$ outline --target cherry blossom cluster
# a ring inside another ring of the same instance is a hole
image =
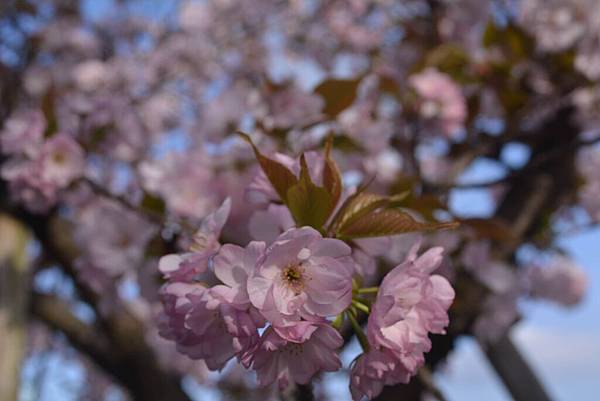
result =
[[[600,151],[591,146],[600,118],[600,73],[598,9],[592,0],[495,2],[488,0],[337,1],[249,2],[183,0],[171,3],[168,22],[116,8],[103,19],[63,11],[62,1],[47,0],[35,15],[22,8],[32,40],[31,53],[19,72],[9,49],[0,54],[1,77],[21,76],[14,100],[9,87],[0,105],[0,189],[12,198],[6,201],[23,215],[33,212],[49,220],[74,264],[66,275],[97,294],[99,315],[131,310],[147,330],[145,341],[166,367],[207,383],[206,367],[220,371],[231,358],[239,361],[236,372],[256,371],[261,385],[305,383],[321,372],[342,369],[338,353],[352,329],[365,350],[349,367],[353,397],[375,397],[384,385],[406,382],[419,368],[431,344],[428,333],[443,333],[454,286],[458,300],[449,341],[466,334],[490,344],[505,334],[520,317],[518,302],[525,297],[570,307],[582,301],[588,280],[580,267],[566,255],[557,256],[554,220],[577,226],[583,213],[586,225],[600,222]],[[495,252],[513,237],[490,214],[470,222],[452,199],[483,162],[507,174],[488,184],[471,186],[490,197],[490,206],[498,212],[517,178],[526,178],[563,151],[572,151],[577,169],[564,168],[569,196],[560,196],[539,230],[530,228],[509,256]],[[461,219],[461,229],[418,233],[391,230],[387,222],[415,224],[451,218]],[[271,160],[254,160],[251,150],[235,135],[242,128]],[[561,132],[537,128],[558,113],[566,104],[575,118],[561,117]],[[330,136],[331,150],[344,173],[337,177],[329,159],[316,152]],[[524,168],[508,163],[515,145],[532,153]],[[157,272],[158,257],[181,248],[189,252],[164,256]],[[523,262],[519,257],[534,247],[536,256]],[[162,337],[156,331],[158,310]],[[359,183],[370,183],[368,193]]]
[[[10,160],[2,166],[1,172],[2,178],[10,183],[11,193],[16,199],[22,202],[30,209],[39,212],[43,212],[56,203],[59,191],[65,188],[72,182],[83,175],[85,166],[85,156],[83,150],[71,135],[63,132],[54,133],[48,137],[44,136],[47,127],[47,123],[43,113],[36,111],[18,113],[7,121],[3,131],[0,135],[0,151],[6,155],[10,156]]]
[[[346,321],[356,332],[364,351],[351,365],[351,391],[355,400],[376,397],[385,385],[408,382],[424,364],[424,354],[432,348],[429,333],[443,334],[449,321],[447,312],[454,298],[454,291],[446,278],[432,273],[441,265],[443,248],[432,248],[418,257],[419,244],[412,246],[404,261],[386,273],[379,288],[360,288],[364,269],[349,243],[339,239],[325,236],[313,227],[305,226],[283,228],[270,242],[251,241],[244,247],[228,243],[220,246],[218,239],[230,211],[230,202],[226,201],[217,211],[207,217],[193,239],[189,252],[161,257],[159,267],[167,282],[161,290],[164,312],[161,319],[161,335],[175,342],[178,350],[192,358],[203,360],[209,369],[221,370],[229,360],[234,358],[245,367],[256,371],[258,384],[265,386],[276,382],[281,390],[292,383],[307,384],[317,373],[337,371],[342,366],[338,353],[344,342],[339,331]],[[251,200],[277,200],[279,196],[263,172],[249,187],[247,193]],[[310,174],[317,177],[325,167],[326,160],[308,155],[314,162]],[[296,171],[294,160],[281,155],[275,157]],[[367,334],[363,332],[358,319],[368,315]],[[273,220],[265,219],[262,224],[272,224]],[[276,227],[267,231],[278,232]]]

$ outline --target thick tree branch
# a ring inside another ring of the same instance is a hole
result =
[[[161,367],[153,351],[145,341],[145,328],[139,320],[123,306],[116,308],[108,314],[101,312],[98,307],[100,300],[100,295],[96,293],[84,282],[80,280],[73,263],[74,253],[68,249],[64,240],[65,233],[57,230],[51,213],[47,216],[40,216],[32,214],[21,208],[7,202],[6,197],[2,196],[3,183],[0,179],[0,208],[8,212],[20,221],[33,232],[40,243],[44,252],[60,266],[62,270],[72,278],[81,297],[86,302],[95,310],[99,328],[109,343],[109,347],[113,354],[116,367],[105,365],[108,369],[107,373],[118,378],[119,382],[128,390],[134,399],[142,401],[189,401],[189,397],[183,391],[180,384],[181,377],[166,370]]]
[[[508,333],[490,347],[483,347],[488,359],[495,370],[500,377],[510,393],[515,400],[550,401],[549,395],[545,392],[544,387],[512,341]]]
[[[52,329],[62,332],[68,339],[69,343],[83,354],[87,356],[108,374],[112,374],[118,370],[117,364],[109,343],[106,338],[102,337],[98,330],[93,327],[88,325],[77,318],[71,311],[70,305],[65,301],[51,295],[34,293],[32,297],[31,308],[32,314]]]

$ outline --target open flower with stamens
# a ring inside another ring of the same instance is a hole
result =
[[[319,232],[309,227],[304,227],[299,229],[291,229],[282,234],[265,252],[265,256],[257,266],[253,276],[249,279],[247,286],[250,300],[272,324],[279,326],[298,321],[302,318],[310,320],[320,317],[334,316],[346,309],[351,301],[353,263],[350,257],[351,251],[350,247],[340,240],[322,237]]]

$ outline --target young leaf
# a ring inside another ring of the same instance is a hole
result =
[[[304,154],[300,158],[301,171],[300,178],[297,184],[289,188],[287,195],[287,205],[295,221],[298,226],[310,226],[318,230],[322,230],[323,226],[333,210],[335,204],[331,195],[324,187],[318,186],[312,182],[306,162]]]
[[[333,141],[332,136],[329,136],[325,144],[325,152],[323,176],[323,182],[324,186],[332,197],[333,204],[337,205],[341,195],[342,189],[342,181],[341,174],[335,161],[332,159],[331,154],[332,145]]]
[[[416,231],[423,231],[455,228],[458,223],[450,222],[435,223],[421,222],[417,221],[409,214],[399,209],[385,209],[366,214],[341,228],[336,234],[339,238],[351,239],[373,237],[387,236]]]
[[[333,232],[339,232],[361,217],[378,209],[392,207],[405,198],[409,194],[407,192],[389,197],[364,192],[364,186],[347,199],[342,206],[336,216],[332,224]]]
[[[257,147],[253,143],[250,137],[246,134],[242,132],[237,133],[247,142],[251,145],[257,159],[263,171],[279,196],[283,202],[283,203],[288,204],[288,193],[289,189],[298,184],[298,179],[286,166],[261,154]]]
[[[363,192],[358,192],[349,197],[340,210],[340,212],[335,222],[334,231],[340,231],[345,226],[347,226],[357,219],[368,213],[369,213],[376,209],[386,206],[388,202],[386,197]]]
[[[356,98],[358,85],[360,83],[360,79],[350,80],[330,79],[322,82],[320,85],[315,88],[314,92],[322,96],[325,102],[323,112],[330,117],[334,117],[350,106]]]

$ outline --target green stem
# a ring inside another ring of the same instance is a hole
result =
[[[360,325],[356,319],[356,318],[352,312],[353,311],[348,311],[346,314],[348,317],[351,323],[352,327],[355,332],[363,351],[368,352],[370,348],[368,340]]]
[[[340,329],[344,319],[344,314],[342,313],[338,314],[332,323],[332,327],[338,330]]]
[[[370,313],[370,310],[368,306],[359,301],[355,299],[352,300],[352,305],[358,309],[368,314]]]
[[[364,288],[360,288],[358,291],[359,294],[370,294],[377,293],[379,289],[379,287],[368,287]]]

